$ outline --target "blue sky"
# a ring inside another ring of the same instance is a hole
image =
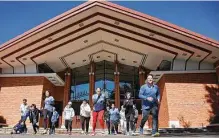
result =
[[[158,18],[169,22],[190,30],[201,34],[219,41],[219,2],[178,2],[150,2],[146,1],[142,2],[137,2],[113,1],[114,3],[136,10]],[[58,15],[84,2],[84,1],[73,1],[69,2],[0,2],[0,44],[1,44],[22,33]]]

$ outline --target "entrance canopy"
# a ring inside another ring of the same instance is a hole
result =
[[[2,68],[2,73],[32,73],[37,72],[37,65],[39,64],[46,63],[50,68],[56,72],[62,71],[67,68],[74,68],[86,65],[92,61],[97,62],[104,60],[112,62],[116,60],[120,63],[133,66],[143,66],[148,69],[152,70],[156,70],[163,60],[170,61],[172,70],[203,69],[211,69],[213,64],[218,60],[219,50],[219,42],[205,37],[195,33],[160,20],[142,13],[140,13],[112,3],[104,1],[89,1],[58,16],[48,21],[1,45],[0,50],[0,68]],[[211,65],[205,68],[204,64],[208,64]]]

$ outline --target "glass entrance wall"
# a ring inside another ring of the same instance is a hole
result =
[[[115,98],[114,87],[115,89],[114,76],[114,64],[115,63],[106,61],[103,61],[95,63],[95,89],[99,87],[100,88],[101,88],[103,93],[105,94],[107,99],[114,100]]]
[[[71,100],[81,100],[85,99],[88,100],[89,98],[89,71],[90,65],[86,65],[84,66],[72,69],[72,74],[71,91]]]
[[[119,79],[120,95],[120,105],[123,105],[123,102],[125,98],[125,93],[127,92],[131,92],[132,94],[132,98],[135,99],[135,103],[137,104],[137,108],[140,108],[139,104],[140,105],[136,99],[139,99],[138,95],[140,87],[139,80],[139,69],[137,67],[131,66],[120,64],[119,67],[119,73],[120,71]]]

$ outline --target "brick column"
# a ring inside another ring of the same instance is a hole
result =
[[[119,65],[118,61],[115,61],[115,69],[114,76],[115,90],[115,105],[118,109],[120,106],[120,95],[119,80],[119,76],[120,72],[119,74],[118,63]]]
[[[95,89],[95,66],[94,62],[92,62],[90,63],[89,78],[89,103],[91,107],[91,110],[93,106],[92,97],[94,93]]]
[[[70,100],[70,96],[71,84],[71,70],[69,67],[67,70],[66,68],[65,79],[64,91],[63,102],[63,111],[65,107]],[[62,114],[62,124],[61,126],[63,129],[64,125],[64,119]]]

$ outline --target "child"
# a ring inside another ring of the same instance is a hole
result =
[[[134,106],[133,104],[134,112],[135,112],[134,119],[135,117],[134,122],[134,133],[135,133],[137,125],[138,117],[138,111],[135,104]]]
[[[12,134],[20,134],[25,132],[25,125],[24,120],[21,119],[13,128],[13,132],[10,133]]]
[[[115,104],[113,104],[111,105],[110,114],[110,119],[111,129],[111,133],[113,133],[113,130],[115,135],[118,134],[118,127],[120,116],[119,117],[119,112],[118,108],[115,108]]]
[[[108,106],[107,105],[106,110],[104,113],[104,119],[106,123],[106,125],[108,129],[108,133],[109,135],[111,131],[110,128],[110,107]]]
[[[123,134],[126,134],[126,122],[125,113],[125,109],[122,105],[121,107],[120,116],[120,122],[121,130]]]
[[[64,109],[64,116],[65,122],[65,126],[67,130],[67,132],[70,136],[71,135],[72,129],[72,120],[75,115],[74,109],[70,106],[72,106],[72,102],[68,102],[68,103]]]
[[[36,105],[34,104],[32,104],[30,110],[29,116],[30,122],[31,122],[33,127],[34,133],[35,135],[37,132],[38,129],[39,131],[39,126],[37,124],[39,120],[39,118],[40,110],[36,108]]]
[[[53,109],[51,120],[52,126],[50,131],[50,135],[53,134],[55,134],[56,121],[57,122],[59,118],[59,115],[54,106]]]
[[[80,107],[80,114],[81,120],[82,130],[82,134],[86,133],[85,134],[87,135],[88,134],[89,124],[90,119],[91,109],[87,101],[87,100],[84,99],[83,102]],[[86,131],[85,133],[85,128],[84,127],[86,121]]]

